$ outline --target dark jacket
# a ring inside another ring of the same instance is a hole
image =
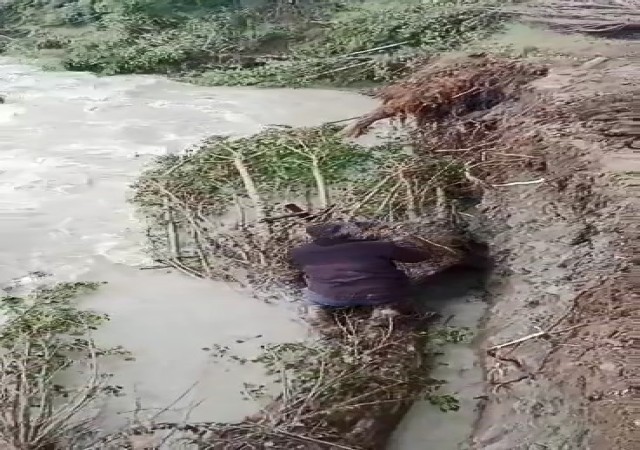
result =
[[[365,300],[372,303],[402,301],[406,296],[409,285],[407,277],[403,271],[397,268],[395,262],[418,263],[428,258],[423,251],[402,247],[390,242],[370,240],[328,239],[318,239],[311,243],[303,245],[291,251],[291,257],[294,262],[305,274],[309,290],[324,297],[348,304],[350,300],[354,301]]]

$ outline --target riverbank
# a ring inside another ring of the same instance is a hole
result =
[[[638,432],[634,417],[635,382],[638,378],[637,352],[631,341],[640,313],[637,298],[632,294],[637,288],[635,253],[639,231],[633,220],[638,210],[638,173],[640,162],[633,150],[637,125],[625,126],[639,113],[630,100],[636,95],[640,48],[627,42],[619,42],[617,47],[608,41],[614,55],[622,48],[627,50],[625,57],[595,60],[576,66],[554,67],[548,77],[535,83],[536,90],[545,96],[547,105],[575,105],[576,123],[572,126],[543,133],[547,148],[543,152],[546,163],[545,183],[511,187],[484,197],[484,212],[494,224],[492,242],[493,254],[499,256],[498,270],[488,293],[493,303],[487,319],[485,333],[486,364],[489,387],[474,437],[475,448],[492,449],[540,447],[576,449],[631,449],[637,446]],[[599,42],[590,51],[607,55],[607,44]],[[522,181],[524,174],[514,174],[513,180]]]
[[[490,1],[437,1],[404,0],[390,4],[378,1],[280,2],[245,2],[219,1],[210,4],[185,0],[102,2],[67,1],[56,4],[12,0],[0,6],[0,50],[11,56],[40,60],[44,66],[56,70],[86,71],[104,75],[125,74],[161,74],[202,85],[215,86],[257,86],[280,87],[372,85],[400,78],[417,62],[443,51],[453,50],[468,42],[486,37],[501,27],[503,17]]]

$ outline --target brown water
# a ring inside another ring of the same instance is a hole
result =
[[[352,93],[323,90],[205,88],[171,82],[161,78],[137,76],[100,78],[87,74],[46,72],[0,59],[0,91],[8,100],[0,109],[0,230],[3,244],[0,248],[0,283],[30,285],[39,280],[24,275],[34,271],[48,272],[53,280],[95,280],[109,283],[85,302],[87,306],[108,313],[112,320],[95,336],[101,345],[123,345],[136,357],[134,361],[114,359],[103,362],[102,370],[114,374],[112,384],[123,386],[123,396],[111,399],[100,408],[102,428],[112,429],[130,420],[138,402],[142,419],[162,412],[158,420],[226,421],[239,419],[257,409],[256,403],[242,399],[243,384],[266,382],[259,367],[221,363],[208,350],[213,344],[228,345],[238,356],[254,356],[264,342],[288,342],[305,338],[306,331],[294,312],[258,302],[245,293],[222,283],[198,280],[164,270],[139,270],[151,263],[145,253],[143,230],[126,201],[129,185],[153,156],[177,152],[211,134],[243,135],[255,132],[267,124],[313,125],[354,116],[372,109],[375,101]],[[461,397],[463,408],[460,412],[444,415],[431,405],[418,402],[393,438],[391,448],[400,450],[425,449],[453,450],[459,448],[469,435],[475,416],[473,399],[482,376],[470,345],[445,348],[448,366],[441,366],[434,375],[451,381],[445,390]],[[477,294],[444,292],[428,294],[442,303],[443,314],[455,314],[452,324],[475,327],[484,308]]]
[[[389,443],[388,450],[467,450],[469,446],[469,438],[478,413],[478,399],[484,392],[484,373],[476,353],[474,342],[477,338],[478,325],[486,310],[486,304],[483,300],[484,294],[484,274],[473,271],[455,269],[434,277],[424,291],[424,301],[432,311],[437,311],[442,317],[440,324],[434,324],[433,328],[444,326],[468,329],[469,339],[464,343],[450,343],[438,348],[442,354],[436,359],[434,367],[430,375],[434,379],[447,381],[438,393],[452,395],[458,399],[460,408],[456,411],[443,412],[436,406],[427,401],[417,401],[396,430]]]
[[[353,116],[371,109],[373,100],[351,93],[322,90],[273,90],[205,88],[175,83],[161,78],[136,76],[100,78],[86,74],[41,72],[35,68],[0,60],[0,92],[8,98],[0,108],[0,228],[3,244],[0,249],[0,283],[20,278],[25,285],[33,281],[24,275],[34,271],[48,272],[57,280],[98,280],[110,283],[86,302],[88,306],[108,313],[112,319],[96,336],[104,345],[122,345],[134,353],[135,361],[110,361],[102,369],[115,374],[113,383],[124,387],[125,396],[110,401],[104,408],[107,426],[117,426],[134,409],[136,398],[151,416],[181,398],[161,419],[178,420],[188,411],[192,420],[235,420],[256,409],[255,403],[242,400],[243,383],[261,381],[259,368],[218,364],[205,349],[217,344],[232,346],[235,353],[248,356],[256,353],[261,343],[292,341],[305,337],[305,329],[294,313],[263,304],[225,284],[193,279],[176,273],[139,268],[151,263],[144,251],[145,240],[140,226],[126,201],[129,185],[153,156],[176,152],[210,134],[242,135],[255,132],[267,124],[312,125]]]

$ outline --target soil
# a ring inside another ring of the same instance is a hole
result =
[[[631,100],[640,72],[640,43],[606,40],[568,48],[576,57],[554,64],[548,76],[535,82],[535,88],[550,95],[550,101],[559,104],[590,97],[603,102],[602,114],[611,113],[598,128],[593,118],[585,117],[581,123],[550,139],[556,143],[546,150],[546,183],[514,185],[487,192],[481,207],[490,226],[479,227],[477,231],[488,240],[497,266],[489,282],[488,295],[491,305],[483,331],[487,385],[472,439],[472,448],[486,450],[564,449],[623,450],[640,448],[640,425],[637,404],[640,376],[637,331],[640,315],[637,286],[633,286],[638,260],[633,244],[638,235],[638,221],[632,218],[640,203],[638,194],[640,163],[637,138],[640,128]],[[550,332],[491,352],[490,347],[546,331]],[[520,172],[510,174],[511,181],[535,180],[541,175]],[[604,96],[627,101],[624,115]],[[571,38],[555,35],[556,43]],[[611,133],[624,125],[624,132]]]

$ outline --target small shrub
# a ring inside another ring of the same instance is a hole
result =
[[[54,33],[45,32],[38,34],[35,38],[35,47],[42,50],[49,49],[61,49],[65,48],[69,45],[70,41],[68,38],[56,34]]]

